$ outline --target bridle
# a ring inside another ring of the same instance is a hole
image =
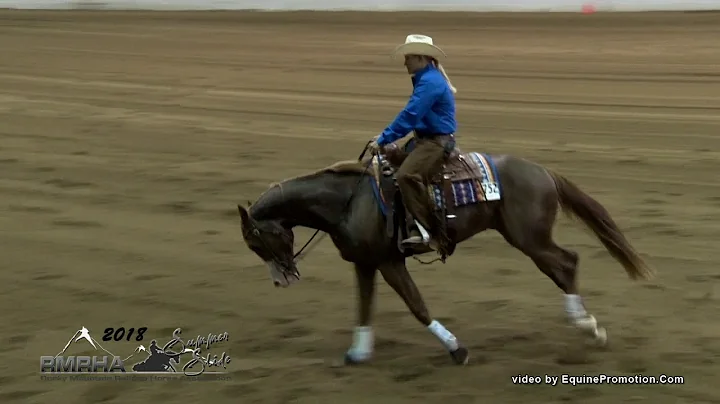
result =
[[[328,233],[323,233],[311,246],[311,244],[321,231],[317,229],[312,236],[308,240],[298,252],[293,255],[292,264],[296,264],[318,245],[327,234]],[[252,227],[250,231],[260,239],[266,250],[270,252],[274,260],[283,266],[284,270],[289,272],[291,269],[288,263],[277,255],[274,250],[270,248],[262,237],[260,236],[261,232],[258,228],[251,224]],[[371,160],[365,167],[354,189],[344,207],[343,212],[349,207],[353,197],[359,188],[364,177],[372,163]],[[369,147],[373,140],[367,142],[363,150],[358,158],[358,162],[361,162],[369,148]],[[299,271],[295,267],[295,272],[300,275]]]

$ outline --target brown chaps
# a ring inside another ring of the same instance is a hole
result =
[[[439,174],[446,159],[445,142],[439,137],[424,139],[417,138],[415,146],[399,168],[396,174],[396,179],[406,210],[434,237],[438,236],[438,219],[434,212],[433,204],[428,187],[433,176]]]

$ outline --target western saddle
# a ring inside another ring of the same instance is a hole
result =
[[[461,181],[474,180],[481,178],[481,169],[475,161],[464,153],[457,147],[453,138],[448,138],[443,141],[446,153],[446,160],[441,171],[432,177],[429,184],[431,188],[437,187],[441,190],[440,195],[442,203],[438,205],[435,201],[427,201],[436,207],[436,235],[437,250],[443,261],[454,252],[456,246],[455,231],[452,221],[455,217],[455,199],[453,191],[453,183]],[[413,251],[407,251],[400,242],[408,236],[410,225],[414,224],[414,219],[405,210],[395,177],[396,172],[414,146],[414,139],[409,141],[401,148],[393,144],[388,147],[378,156],[374,158],[373,163],[377,166],[375,171],[381,202],[385,207],[385,212],[388,235],[395,240],[400,251],[407,257],[413,255]]]

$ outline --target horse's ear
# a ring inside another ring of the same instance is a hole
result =
[[[248,200],[247,203],[247,207],[251,207],[252,204],[251,201]]]
[[[246,209],[239,204],[237,206],[241,220],[244,223],[249,223],[250,220],[249,215]]]

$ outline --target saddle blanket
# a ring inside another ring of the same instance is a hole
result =
[[[460,207],[481,202],[499,201],[502,197],[500,180],[498,176],[496,166],[489,155],[474,152],[466,155],[472,159],[480,169],[480,177],[462,180],[452,181],[452,190],[455,207]],[[442,210],[443,206],[443,191],[440,184],[434,184],[429,187],[437,208]]]

